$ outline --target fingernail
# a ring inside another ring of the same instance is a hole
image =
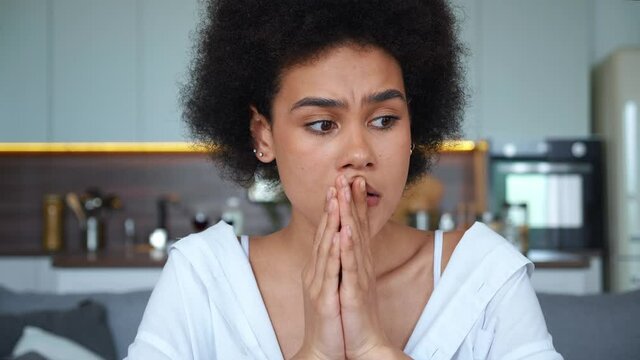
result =
[[[366,180],[362,179],[360,181],[360,190],[363,191],[364,191],[366,187],[365,181]]]
[[[331,199],[329,205],[329,212],[333,212],[334,211],[336,207],[336,203],[334,199]]]
[[[346,177],[347,176],[341,175],[340,180],[339,179],[340,184],[342,187],[346,187],[348,184]]]
[[[327,191],[325,204],[324,205],[324,211],[326,212],[330,211],[329,210],[330,199],[332,198],[331,189],[330,187],[328,191]]]
[[[349,202],[350,200],[350,189],[347,187],[343,189],[343,193],[346,201]]]
[[[327,192],[326,197],[326,201],[328,202],[333,196],[333,192],[334,188],[332,187],[330,187]]]
[[[345,228],[346,232],[349,237],[353,236],[352,235],[351,227],[348,225],[346,225]]]

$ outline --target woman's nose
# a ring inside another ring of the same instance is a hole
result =
[[[340,160],[340,168],[348,168],[363,169],[367,167],[372,167],[375,163],[375,155],[366,128],[353,126],[353,128],[343,132],[342,147],[342,154]]]

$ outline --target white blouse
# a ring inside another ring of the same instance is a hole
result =
[[[434,276],[433,283],[433,287],[435,288],[440,280],[441,272],[441,262],[443,239],[443,232],[440,230],[436,230],[434,236],[434,251],[433,272]],[[249,236],[243,234],[240,238],[240,243],[244,251],[246,256],[249,257]]]
[[[230,226],[222,221],[200,233],[193,234],[177,242],[171,249],[167,263],[148,303],[134,343],[130,345],[127,359],[283,359],[280,348],[246,254]],[[564,359],[555,350],[536,296],[529,279],[534,268],[532,263],[505,240],[481,223],[475,223],[464,235],[451,256],[448,264],[423,311],[403,352],[415,359],[505,359],[524,359],[549,360]]]

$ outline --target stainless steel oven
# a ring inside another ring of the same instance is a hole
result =
[[[603,249],[603,225],[604,221],[602,143],[596,139],[559,139],[532,143],[514,143],[492,144],[490,159],[490,200],[492,210],[497,211],[507,204],[526,204],[529,248],[534,249]]]

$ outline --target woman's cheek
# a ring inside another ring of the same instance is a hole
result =
[[[316,219],[320,219],[324,210],[325,195],[329,186],[324,186],[325,179],[320,176],[321,172],[317,167],[306,165],[290,168],[280,168],[280,176],[284,189],[286,195],[290,202],[310,220]]]

